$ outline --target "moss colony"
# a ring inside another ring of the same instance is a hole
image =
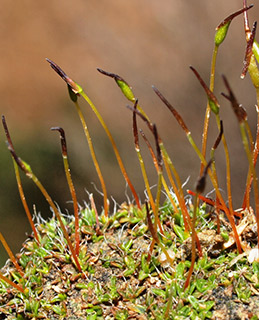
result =
[[[0,239],[10,258],[0,272],[0,319],[167,319],[259,319],[259,252],[258,247],[259,203],[256,164],[258,154],[259,128],[254,139],[250,129],[245,109],[239,104],[227,79],[223,76],[226,91],[223,95],[231,105],[240,127],[241,137],[247,156],[249,166],[241,210],[234,210],[232,202],[229,154],[219,109],[219,102],[213,92],[216,60],[220,45],[224,41],[232,20],[239,15],[243,15],[247,45],[241,78],[249,73],[257,95],[257,106],[259,101],[259,73],[257,63],[259,59],[259,46],[255,39],[256,22],[250,30],[248,18],[249,8],[244,0],[242,9],[228,16],[216,29],[209,87],[203,80],[195,68],[190,67],[206,92],[208,103],[205,116],[201,151],[192,138],[191,132],[178,112],[157,88],[153,87],[154,92],[170,111],[185,133],[188,141],[197,155],[201,164],[199,177],[194,190],[185,194],[177,171],[172,162],[157,128],[140,105],[126,81],[118,75],[98,69],[103,75],[113,78],[125,96],[133,105],[128,107],[133,116],[133,131],[135,147],[145,184],[146,201],[142,204],[122,162],[116,143],[97,108],[79,85],[75,82],[55,63],[48,58],[47,61],[54,70],[67,84],[70,97],[80,118],[103,193],[103,211],[97,212],[93,195],[89,197],[90,203],[82,208],[78,203],[69,167],[68,154],[64,129],[57,127],[51,129],[59,132],[65,172],[74,206],[74,214],[70,216],[61,212],[27,163],[18,156],[12,142],[5,117],[2,118],[8,148],[12,156],[18,187],[23,205],[32,228],[33,233],[25,242],[20,253],[14,256],[0,232]],[[80,97],[85,99],[104,129],[112,145],[121,171],[135,200],[111,207],[107,195],[106,187],[86,122],[78,101]],[[33,219],[26,201],[19,173],[24,172],[38,187],[48,202],[54,217],[45,222],[36,212]],[[224,200],[218,181],[214,155],[219,144],[223,145],[226,161],[227,200]],[[157,172],[156,191],[152,193],[142,156],[139,141],[143,137]],[[210,115],[215,118],[219,131],[208,157],[207,137]],[[208,178],[213,184],[215,198],[210,198],[202,195]],[[138,130],[138,120],[151,132],[154,141],[150,143],[143,130]],[[161,193],[166,194],[166,201],[161,201]],[[249,200],[252,192],[254,196],[254,204]],[[259,111],[256,107],[256,113],[259,118]]]

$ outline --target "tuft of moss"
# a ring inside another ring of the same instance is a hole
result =
[[[20,253],[14,256],[1,235],[0,239],[10,257],[0,272],[0,319],[119,319],[177,319],[259,319],[259,235],[256,228],[259,224],[259,192],[255,167],[259,150],[259,123],[255,141],[252,136],[245,111],[239,104],[225,76],[223,78],[228,94],[223,94],[230,102],[239,122],[242,140],[248,159],[249,167],[241,212],[232,208],[231,181],[228,150],[225,138],[218,100],[213,92],[214,86],[215,64],[218,48],[225,39],[231,20],[240,14],[244,14],[247,42],[243,77],[249,72],[259,100],[257,81],[258,66],[252,63],[256,60],[255,23],[251,32],[248,22],[247,11],[253,6],[247,7],[245,0],[244,7],[226,18],[217,29],[213,54],[210,87],[207,86],[195,68],[191,67],[206,93],[208,100],[203,133],[202,150],[200,151],[182,117],[157,88],[153,87],[156,94],[169,109],[185,133],[187,138],[202,163],[195,191],[188,192],[195,199],[185,198],[180,178],[167,152],[157,129],[140,106],[130,86],[118,75],[98,69],[101,73],[114,79],[127,99],[134,103],[134,107],[129,107],[133,114],[133,130],[135,146],[148,196],[142,205],[122,162],[117,146],[106,124],[96,107],[81,87],[74,81],[55,63],[47,58],[50,65],[67,84],[71,100],[75,105],[84,129],[95,167],[103,190],[104,210],[98,214],[92,194],[90,198],[90,206],[79,207],[69,168],[67,149],[64,130],[58,126],[51,129],[59,131],[65,172],[74,206],[74,216],[62,214],[28,164],[16,154],[4,116],[2,120],[9,150],[13,160],[20,196],[34,234],[26,240]],[[84,98],[95,113],[110,140],[122,173],[130,188],[136,204],[130,202],[117,205],[111,215],[105,185],[86,123],[78,103],[79,97]],[[34,223],[27,205],[20,178],[19,169],[25,173],[39,188],[49,204],[54,216],[46,222],[36,213]],[[149,149],[158,177],[156,197],[153,198],[140,149],[137,117],[143,120],[154,139],[156,153],[142,130],[141,134]],[[223,198],[218,182],[214,154],[222,139],[228,169],[226,174],[228,204]],[[208,125],[211,110],[214,114],[220,133],[211,149],[210,159],[206,161]],[[202,195],[208,177],[215,188],[215,200]],[[250,195],[252,185],[255,198],[255,215],[250,204]],[[166,201],[161,204],[161,192],[166,194]],[[164,166],[167,176],[165,180]]]
[[[132,205],[124,204],[107,220],[103,214],[97,222],[94,210],[87,208],[80,210],[80,220],[81,240],[79,257],[83,273],[78,272],[72,262],[59,225],[54,216],[49,222],[39,218],[37,226],[40,238],[40,245],[32,238],[25,241],[21,252],[17,257],[25,275],[24,279],[20,277],[9,261],[1,271],[25,286],[24,294],[18,293],[1,281],[0,311],[8,319],[42,319],[126,319],[130,318],[141,319],[165,319],[165,313],[168,319],[196,319],[212,319],[214,313],[224,309],[217,297],[231,300],[236,306],[233,310],[242,306],[248,312],[255,312],[255,307],[246,306],[254,290],[259,287],[259,263],[255,262],[251,266],[243,254],[239,255],[232,250],[224,251],[224,240],[220,235],[216,236],[215,225],[211,216],[204,205],[199,209],[197,230],[205,253],[195,266],[194,275],[187,290],[182,289],[189,266],[190,268],[191,244],[185,234],[183,220],[175,218],[170,203],[166,200],[160,213],[165,233],[163,242],[174,261],[174,265],[169,265],[159,247],[155,247],[149,262],[148,257],[148,250],[151,239],[145,219],[146,212]],[[64,223],[74,236],[74,217],[63,216]],[[252,237],[253,215],[242,235],[243,238]],[[222,214],[221,219],[226,225],[222,230],[230,232]],[[236,303],[232,301],[236,296]]]
[[[196,261],[193,276],[189,286],[185,291],[183,287],[190,264],[191,254],[191,242],[185,232],[183,219],[175,216],[170,202],[166,201],[161,209],[161,220],[165,235],[161,239],[174,262],[170,266],[159,246],[155,247],[150,260],[148,254],[152,237],[148,232],[148,226],[145,222],[146,212],[133,205],[124,204],[107,220],[103,213],[97,221],[94,210],[88,207],[80,211],[80,223],[81,239],[79,256],[82,272],[78,272],[71,260],[67,246],[58,222],[54,217],[48,221],[38,218],[37,229],[39,233],[40,244],[30,237],[23,245],[22,250],[17,256],[20,265],[23,269],[25,276],[21,277],[9,261],[1,271],[11,279],[24,286],[25,290],[23,294],[1,282],[0,287],[0,311],[4,319],[209,319],[214,319],[219,314],[233,316],[240,311],[243,315],[259,314],[259,297],[253,294],[259,289],[259,262],[249,263],[245,254],[239,254],[231,248],[223,249],[226,242],[222,236],[216,234],[214,216],[209,212],[205,205],[201,206],[198,212],[196,229],[205,255]],[[243,241],[256,242],[256,235],[253,227],[255,222],[253,214],[242,223],[247,226],[241,234]],[[63,220],[72,237],[74,236],[74,217],[63,215]],[[222,224],[222,232],[231,232],[223,213],[220,217]]]

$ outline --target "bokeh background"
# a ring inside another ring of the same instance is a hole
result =
[[[62,210],[72,212],[69,193],[64,175],[58,134],[48,129],[53,126],[62,126],[66,132],[71,170],[80,204],[89,201],[87,192],[94,193],[97,204],[101,209],[101,197],[96,190],[100,190],[100,185],[91,160],[82,128],[74,107],[68,96],[66,86],[45,61],[46,56],[55,61],[75,80],[80,83],[101,112],[117,143],[129,175],[140,196],[144,200],[144,185],[133,145],[131,112],[125,108],[128,103],[112,79],[105,77],[96,71],[97,67],[119,74],[129,82],[142,106],[156,124],[183,182],[190,177],[186,188],[192,188],[199,171],[199,162],[179,126],[151,89],[151,84],[157,86],[182,115],[200,147],[202,127],[206,105],[206,98],[197,80],[189,69],[189,65],[194,65],[208,84],[215,28],[226,16],[242,7],[242,0],[197,0],[193,1],[181,0],[108,0],[61,0],[44,1],[24,0],[2,0],[0,15],[0,112],[6,116],[17,152],[32,168]],[[228,103],[219,95],[224,89],[221,78],[223,73],[227,76],[239,100],[247,108],[253,132],[256,128],[255,94],[249,78],[240,79],[245,49],[245,41],[242,17],[238,17],[232,22],[227,39],[220,48],[217,66],[215,91],[221,103],[221,115],[224,120],[226,137],[230,149],[234,205],[237,209],[241,204],[247,170],[247,164],[240,137],[238,126]],[[5,145],[5,137],[1,128],[0,136],[0,228],[12,249],[17,253],[30,230],[18,193],[11,159]],[[131,198],[130,192],[126,187],[107,137],[87,104],[81,101],[88,125],[103,172],[109,194],[119,203],[125,200],[127,195]],[[22,176],[24,188],[30,209],[34,204],[43,217],[49,216],[49,207],[31,181]],[[224,153],[220,147],[215,155],[222,189],[226,189],[224,179],[225,172]],[[156,184],[156,174],[145,147],[142,142],[151,184]],[[214,141],[217,131],[212,116],[209,145]],[[256,2],[254,7],[249,13],[251,21],[258,19],[259,9]],[[1,265],[7,256],[1,247]],[[140,121],[139,126],[148,131]]]

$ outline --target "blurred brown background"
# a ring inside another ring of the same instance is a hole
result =
[[[94,183],[99,190],[100,185],[90,157],[87,144],[75,109],[68,96],[65,84],[51,69],[45,60],[46,56],[57,63],[82,86],[101,112],[117,143],[130,177],[140,196],[144,199],[144,186],[133,144],[131,114],[125,107],[127,103],[114,81],[97,73],[96,67],[119,74],[130,83],[142,106],[156,124],[183,182],[190,176],[187,188],[192,188],[199,171],[199,162],[178,125],[153,92],[150,85],[155,84],[182,115],[199,146],[206,103],[206,98],[198,82],[190,70],[189,65],[195,66],[208,84],[215,28],[226,16],[242,7],[242,0],[197,0],[193,1],[181,0],[119,0],[82,0],[68,1],[1,0],[0,17],[0,112],[6,116],[17,151],[24,160],[30,163],[33,170],[63,210],[72,211],[72,204],[67,202],[70,198],[63,171],[58,134],[48,129],[53,126],[62,126],[66,131],[71,169],[80,202],[89,201],[85,189],[96,194]],[[229,105],[219,94],[224,90],[221,79],[222,72],[227,76],[238,97],[249,113],[251,126],[255,132],[255,94],[248,76],[243,82],[240,77],[245,50],[245,42],[242,17],[238,17],[232,23],[226,40],[220,48],[217,66],[215,91],[221,103],[221,112],[231,156],[234,202],[235,208],[241,205],[247,167],[238,127]],[[18,250],[26,237],[25,233],[30,231],[18,194],[11,159],[6,149],[4,133],[1,129],[0,142],[0,200],[1,230],[14,251]],[[119,170],[108,139],[88,105],[80,99],[103,172],[109,194],[118,202],[125,201],[125,183]],[[48,205],[30,180],[23,179],[25,191],[30,207],[35,203],[39,212],[46,218],[49,213]],[[215,153],[222,189],[226,190],[223,177],[225,173],[224,154],[221,148]],[[156,175],[147,153],[146,160],[152,185],[156,183]],[[249,12],[251,23],[258,18],[258,4]],[[210,145],[217,134],[212,116],[210,132],[211,136]],[[100,203],[101,197],[96,195],[96,201]],[[146,130],[145,125],[139,122],[139,126]],[[143,153],[147,152],[143,145]],[[126,192],[131,197],[130,190]]]

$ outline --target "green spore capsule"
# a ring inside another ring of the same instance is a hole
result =
[[[219,115],[219,107],[213,100],[208,97],[208,100],[210,108],[213,113],[217,115],[218,113]]]
[[[216,32],[214,40],[216,46],[218,46],[225,40],[230,24],[231,21],[230,21],[216,29]]]
[[[115,78],[115,80],[117,84],[120,88],[122,92],[127,99],[132,102],[135,102],[135,97],[130,87],[125,81],[118,79]]]

